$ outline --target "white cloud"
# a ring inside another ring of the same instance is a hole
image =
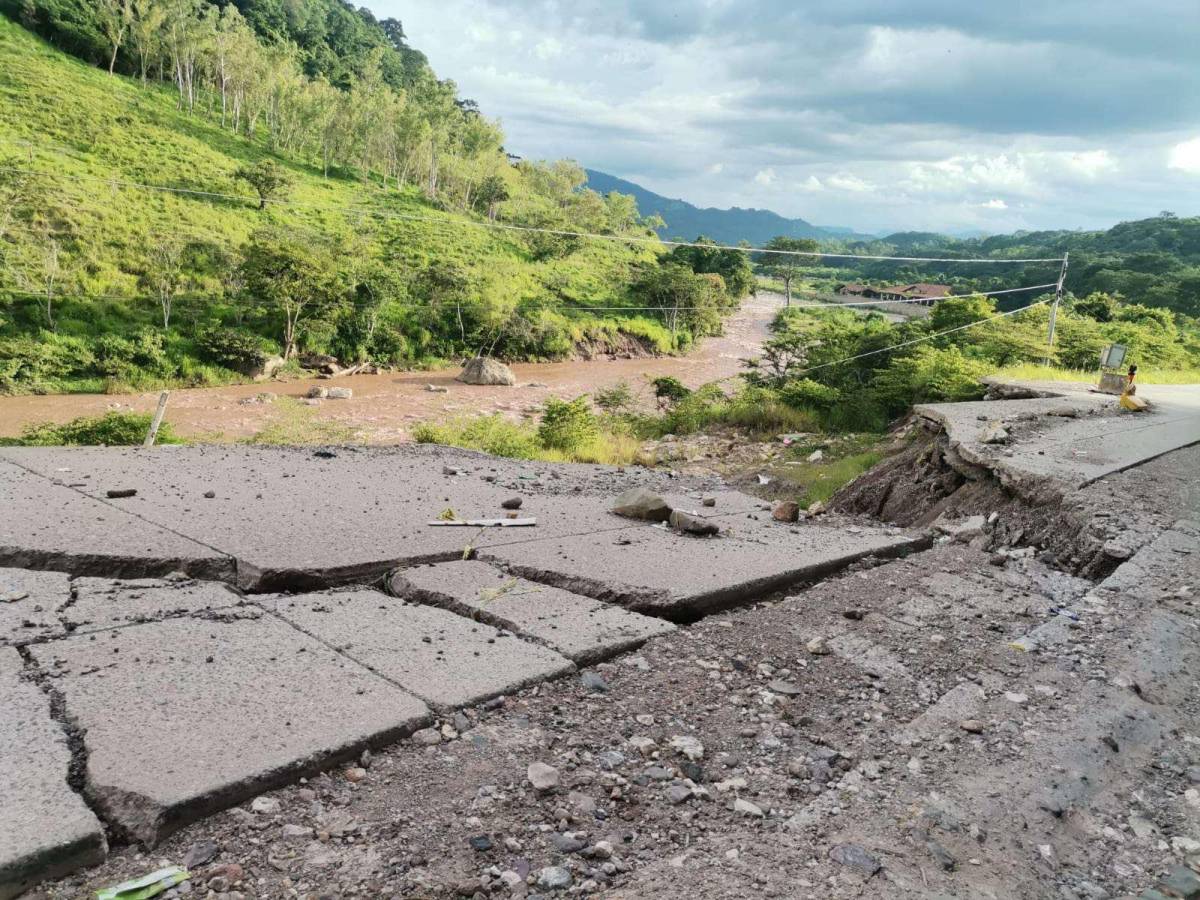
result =
[[[853,174],[845,172],[840,172],[827,178],[825,183],[832,188],[853,193],[866,193],[875,191],[875,186],[869,182]]]
[[[1170,151],[1168,162],[1168,167],[1182,171],[1189,174],[1200,174],[1200,137],[1176,144]]]
[[[540,60],[547,61],[561,56],[564,50],[563,45],[560,41],[552,37],[546,37],[539,41],[534,48],[534,53]]]
[[[706,168],[706,173],[710,175],[718,175],[722,173],[724,169],[724,163],[714,163]]]
[[[809,175],[805,180],[798,185],[800,190],[808,192],[816,192],[824,190],[824,186],[820,179],[814,175]]]
[[[987,209],[1004,210],[1008,209],[1008,205],[1002,198],[994,198],[978,204],[981,208]]]
[[[754,182],[762,186],[768,186],[776,180],[776,175],[775,170],[771,167],[767,167],[757,172],[754,177]]]
[[[1105,149],[1071,153],[1066,162],[1070,169],[1089,179],[1094,179],[1100,175],[1117,169],[1117,162]]]

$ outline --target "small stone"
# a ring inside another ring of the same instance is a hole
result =
[[[436,745],[441,743],[442,739],[441,735],[437,729],[430,727],[415,731],[412,736],[413,741],[419,745],[428,746]]]
[[[749,801],[740,798],[735,801],[733,809],[736,814],[747,816],[760,818],[766,816],[761,807]]]
[[[572,884],[572,875],[568,869],[557,866],[550,866],[538,871],[536,881],[537,887],[543,890],[564,890]]]
[[[485,852],[493,848],[493,843],[488,835],[478,835],[469,838],[469,844],[476,852]]]
[[[508,510],[519,510],[523,503],[523,498],[519,497],[512,497],[501,502],[501,508]]]
[[[598,859],[608,859],[612,857],[614,850],[613,844],[605,840],[600,840],[593,845],[585,852],[589,856]]]
[[[841,865],[857,870],[868,876],[874,876],[882,867],[880,861],[864,848],[859,845],[846,843],[833,846],[828,853],[830,858]]]
[[[535,789],[545,791],[557,787],[559,780],[558,770],[553,767],[541,762],[534,762],[529,765],[527,771],[527,778]]]
[[[263,815],[274,815],[280,812],[281,804],[279,800],[273,797],[261,796],[254,799],[251,804],[251,808],[253,812]]]
[[[588,670],[581,675],[581,683],[587,690],[600,693],[604,693],[609,690],[609,686],[605,679],[596,672]]]
[[[559,852],[566,854],[578,853],[585,848],[587,841],[575,834],[554,834],[551,838],[551,842]]]
[[[112,499],[129,498],[137,495],[137,489],[110,489],[106,491],[106,497]]]
[[[1009,432],[1003,427],[1002,423],[995,422],[988,425],[979,432],[979,442],[986,444],[1003,444],[1008,442],[1010,437]]]
[[[1010,702],[1019,705],[1023,705],[1027,703],[1029,698],[1026,694],[1018,692],[1005,692],[1005,698]]]
[[[308,399],[326,399],[329,395],[329,390],[322,386],[313,386],[308,391],[306,395]]]
[[[800,511],[800,507],[797,502],[788,500],[789,501],[781,501],[775,505],[772,511],[772,516],[774,520],[787,523],[793,523],[799,521]]]
[[[294,839],[311,838],[314,834],[314,829],[296,824],[290,823],[282,825],[281,834],[284,839]]]
[[[616,497],[611,511],[617,515],[629,518],[651,521],[667,521],[671,515],[671,508],[663,498],[644,488],[639,487],[627,490]]]
[[[448,393],[449,389],[445,386],[441,386],[430,383],[425,385],[425,391],[433,393]]]
[[[963,731],[974,734],[981,734],[984,730],[984,724],[978,720],[972,719],[968,719],[960,721],[959,726]]]
[[[828,655],[830,651],[827,645],[824,637],[815,637],[807,642],[806,648],[809,653],[816,656]]]
[[[328,390],[328,399],[347,400],[352,399],[353,395],[352,389],[344,387],[335,387]]]
[[[204,492],[203,496],[207,499],[214,499],[216,496],[216,492],[212,490]]]
[[[695,737],[686,735],[676,735],[671,738],[669,742],[670,747],[690,760],[699,760],[703,758],[704,754],[704,748],[702,743]]]
[[[219,847],[214,841],[205,839],[192,844],[186,853],[183,860],[183,866],[188,869],[196,868],[209,862],[216,857]]]
[[[821,461],[823,459],[824,455],[822,450],[818,449],[811,453],[806,457],[806,461],[813,463]]]
[[[802,689],[797,685],[790,681],[779,679],[775,679],[767,684],[767,688],[773,692],[789,696],[797,696],[802,693]]]
[[[685,802],[693,796],[692,789],[683,784],[678,782],[671,785],[667,791],[667,799],[673,804],[677,805]]]
[[[1173,897],[1178,897],[1184,900],[1200,900],[1200,876],[1184,865],[1177,865],[1157,884],[1161,890]]]
[[[703,507],[711,508],[716,506],[716,498],[711,496],[702,498],[701,503]]]
[[[516,872],[512,870],[504,870],[499,877],[504,886],[511,891],[524,884],[524,879]]]
[[[350,767],[345,772],[345,778],[352,783],[357,783],[363,781],[367,776],[367,769],[360,767]]]
[[[699,516],[679,510],[675,510],[670,513],[669,520],[670,525],[676,530],[685,533],[700,536],[713,536],[719,534],[720,527],[717,523]]]

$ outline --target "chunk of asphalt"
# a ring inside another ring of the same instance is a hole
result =
[[[444,607],[460,614],[510,630],[551,647],[581,665],[590,664],[641,645],[648,639],[674,630],[674,626],[662,620],[645,616],[558,588],[511,576],[487,564],[476,561],[456,561],[399,570],[391,577],[390,586],[394,593],[407,599]]]
[[[234,559],[171,530],[148,522],[124,508],[89,496],[10,462],[0,461],[0,552],[0,563],[8,566],[63,570],[78,574],[101,574],[113,577],[136,577],[164,575],[175,570],[214,580],[233,580]],[[39,448],[15,448],[5,451],[6,457],[18,450]]]
[[[16,897],[44,879],[59,877],[81,867],[103,862],[108,848],[101,823],[67,783],[72,755],[61,727],[52,718],[50,700],[36,685],[22,678],[23,660],[15,648],[0,647],[0,761],[0,884],[0,900]]]
[[[341,761],[355,758],[366,748],[396,741],[428,722],[428,709],[416,698],[272,616],[231,621],[177,618],[34,645],[28,650],[64,698],[65,714],[83,731],[87,754],[84,790],[94,807],[123,834],[152,846],[186,824]]]
[[[495,628],[439,608],[411,603],[372,590],[358,589],[255,598],[284,619],[430,703],[440,707],[455,707],[477,703],[574,670],[572,662],[558,653]]]
[[[69,576],[64,573],[0,567],[0,644],[18,644],[62,633],[63,629],[56,612],[69,602],[71,590]]]
[[[791,527],[771,523],[777,534],[770,540],[731,538],[701,540],[657,527],[637,526],[611,532],[478,548],[479,559],[496,563],[514,574],[650,614],[683,619],[758,598],[785,587],[831,573],[868,554],[886,556],[900,552],[916,543],[913,537],[809,525]]]
[[[224,583],[187,580],[155,579],[114,579],[83,577],[74,580],[75,601],[62,612],[62,619],[73,632],[82,633],[126,625],[159,620],[177,615],[218,611],[236,607],[243,603],[243,598]]]

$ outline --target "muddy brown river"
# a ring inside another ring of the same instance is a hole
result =
[[[352,388],[351,400],[327,400],[312,408],[314,417],[351,427],[368,443],[393,443],[407,440],[413,422],[499,412],[516,418],[550,397],[571,398],[625,381],[640,400],[648,403],[652,395],[645,376],[672,375],[691,387],[738,373],[742,368],[741,359],[755,355],[768,334],[768,325],[783,302],[780,295],[762,293],[748,299],[726,323],[724,335],[707,339],[688,356],[513,364],[518,383],[516,387],[470,386],[456,381],[457,368],[428,372],[417,371],[353,376],[328,380],[306,379],[171,391],[166,417],[179,435],[193,439],[227,441],[249,437],[264,429],[279,412],[275,404],[244,402],[265,391],[286,397],[303,398],[313,384]],[[30,424],[68,421],[77,417],[100,415],[109,410],[152,412],[158,400],[158,391],[125,395],[85,394],[0,397],[0,436],[15,436]],[[429,391],[428,385],[447,388],[445,393]]]

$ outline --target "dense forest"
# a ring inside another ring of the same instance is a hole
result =
[[[637,352],[675,352],[715,329],[751,281],[733,283],[656,245],[655,221],[642,218],[632,197],[586,190],[584,171],[573,163],[517,160],[505,153],[502,130],[408,47],[399,22],[379,21],[336,0],[246,0],[224,4],[185,0],[0,0],[11,19],[0,19],[0,355],[0,390],[115,390],[161,383],[214,384],[260,371],[268,357],[331,353],[346,361],[421,366],[486,350],[510,358],[555,358],[598,346]],[[610,240],[580,240],[569,232],[598,232]],[[545,231],[493,229],[491,222]]]
[[[1079,297],[1102,291],[1130,302],[1171,310],[1192,317],[1200,317],[1200,217],[1179,217],[1166,211],[1154,218],[1121,223],[1105,231],[1039,231],[959,240],[935,233],[905,232],[866,242],[845,242],[835,245],[846,252],[876,255],[902,255],[962,257],[1048,258],[1070,254],[1065,288]],[[901,267],[885,263],[857,264],[837,263],[869,280],[946,281],[959,285],[995,289],[1053,281],[1057,268],[1055,264],[1006,265],[1002,271],[981,275],[980,266],[911,264]],[[836,246],[827,242],[826,250]]]

